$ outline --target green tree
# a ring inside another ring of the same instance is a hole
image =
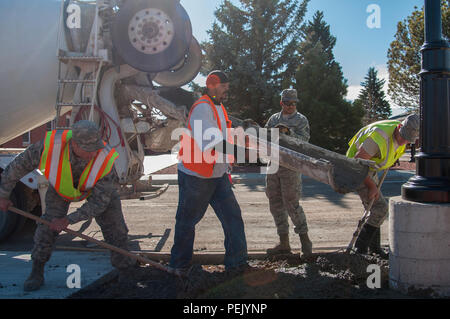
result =
[[[295,53],[301,38],[300,27],[306,11],[308,0],[239,0],[239,5],[234,5],[230,0],[225,0],[215,12],[216,20],[208,33],[210,37],[209,41],[202,43],[202,47],[205,52],[204,66],[201,72],[205,75],[213,69],[221,69],[230,74],[230,91],[227,106],[235,116],[243,118],[251,118],[262,125],[273,112],[279,109],[279,99],[283,82],[292,82],[298,62]]]
[[[311,143],[336,152],[345,153],[348,147],[348,142],[355,133],[361,126],[361,119],[364,113],[362,109],[345,100],[347,92],[347,81],[344,79],[340,64],[335,61],[333,50],[337,39],[331,35],[329,26],[323,19],[323,12],[317,11],[313,18],[303,29],[303,34],[306,40],[299,46],[300,62],[296,75],[296,86],[299,96],[298,110],[308,118],[311,129]]]
[[[363,123],[365,125],[381,120],[387,119],[392,113],[389,103],[386,99],[383,87],[385,83],[385,79],[378,79],[377,74],[378,73],[374,67],[369,68],[369,69],[364,82],[361,83],[362,89],[359,94],[358,98],[354,102],[354,104],[361,107],[365,112]]]
[[[412,14],[402,21],[397,24],[397,31],[395,35],[395,39],[390,45],[388,52],[388,63],[389,79],[388,92],[394,103],[404,108],[408,111],[416,110],[419,108],[420,96],[420,77],[419,73],[421,69],[421,56],[420,49],[424,42],[424,11],[414,7]],[[450,37],[450,10],[448,0],[441,0],[442,20],[442,26],[443,34],[448,40]]]

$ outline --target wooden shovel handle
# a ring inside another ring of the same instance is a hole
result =
[[[168,268],[158,263],[144,257],[131,253],[126,250],[95,239],[93,238],[73,230],[66,228],[63,231],[86,240],[94,243],[100,246],[110,250],[126,256],[145,264],[149,264],[154,267],[164,271],[168,272]],[[21,210],[14,207],[10,207],[9,211],[13,212],[41,223],[50,226],[51,223],[39,217],[29,213]]]

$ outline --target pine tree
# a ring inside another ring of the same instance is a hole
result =
[[[333,50],[337,39],[331,35],[329,26],[323,19],[323,12],[317,11],[312,19],[303,29],[303,35],[306,40],[299,46],[300,62],[296,76],[296,86],[299,96],[298,111],[308,118],[311,130],[311,143],[336,152],[345,153],[348,147],[348,142],[355,133],[361,126],[361,119],[364,113],[362,109],[345,100],[347,92],[347,82],[344,78],[340,65],[335,61]]]
[[[362,89],[354,103],[364,109],[365,113],[363,120],[363,124],[366,125],[378,121],[387,119],[392,114],[389,102],[387,102],[383,88],[385,81],[384,79],[378,79],[376,69],[373,67],[369,68],[369,69],[364,82],[361,83]]]
[[[220,69],[230,74],[230,88],[229,97],[226,105],[234,115],[243,118],[251,118],[262,125],[272,113],[279,110],[279,101],[283,82],[291,83],[298,63],[296,54],[296,50],[301,39],[300,28],[306,9],[309,0],[239,0],[239,5],[234,5],[230,0],[224,0],[215,13],[216,19],[212,27],[208,32],[210,40],[201,44],[205,54],[205,65],[201,72],[205,75],[213,69]]]
[[[394,103],[404,108],[408,111],[418,110],[420,101],[420,77],[419,73],[421,69],[421,55],[420,51],[421,47],[424,43],[424,11],[414,7],[412,14],[402,21],[397,24],[397,31],[395,35],[395,39],[390,45],[388,52],[389,87],[388,92]],[[442,20],[442,27],[443,35],[450,40],[450,9],[448,0],[441,0]]]

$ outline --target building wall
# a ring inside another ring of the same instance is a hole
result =
[[[47,124],[41,126],[14,139],[2,145],[0,145],[1,148],[25,148],[34,143],[44,138],[47,131]]]

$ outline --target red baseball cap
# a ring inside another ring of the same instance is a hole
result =
[[[224,72],[219,70],[214,70],[208,74],[206,81],[206,84],[207,88],[213,88],[217,86],[218,84],[223,83],[227,83],[229,82],[228,78]]]

